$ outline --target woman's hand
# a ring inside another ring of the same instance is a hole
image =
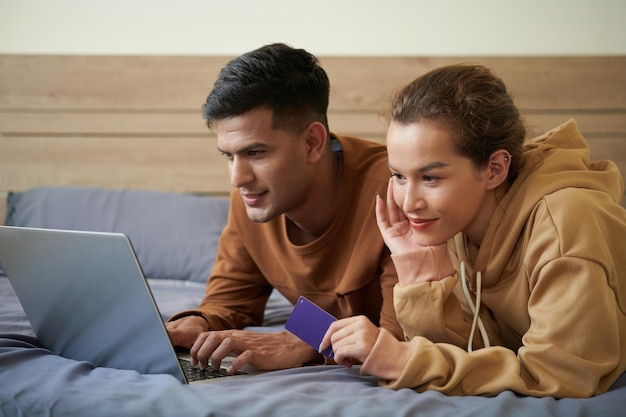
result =
[[[333,360],[338,364],[349,368],[353,365],[363,363],[371,351],[377,339],[380,329],[373,324],[366,316],[355,316],[338,320],[332,323],[321,342],[319,350],[320,352],[332,345],[333,354],[334,354]]]
[[[415,343],[399,341],[388,331],[377,327],[368,319],[364,316],[356,316],[334,321],[326,333],[320,345],[321,351],[332,345],[335,362],[343,366],[350,367],[355,364],[362,364],[360,372],[365,375],[372,375],[385,380],[390,381],[398,379],[415,351]]]
[[[417,240],[417,237],[412,230],[408,219],[402,210],[395,202],[393,195],[393,186],[390,180],[388,185],[386,203],[377,194],[376,201],[376,213],[377,225],[386,244],[392,254],[399,254],[413,251],[416,247],[420,246]]]
[[[433,246],[422,246],[418,241],[418,237],[411,227],[408,219],[402,210],[395,202],[393,195],[393,183],[388,183],[386,207],[380,196],[376,197],[376,214],[378,227],[387,246],[391,250],[392,257],[398,276],[399,286],[405,286],[425,282],[440,280],[454,273],[454,269],[448,253],[446,242]]]

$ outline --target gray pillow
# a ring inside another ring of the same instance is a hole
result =
[[[179,193],[132,190],[115,190],[100,188],[68,187],[41,187],[22,192],[10,192],[7,199],[7,213],[5,224],[15,226],[125,233],[131,241],[147,278],[187,280],[205,282],[211,272],[220,235],[227,221],[229,202],[227,198]]]

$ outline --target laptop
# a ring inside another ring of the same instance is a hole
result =
[[[248,366],[243,373],[227,374],[224,368],[216,371],[204,370],[191,366],[189,352],[177,352],[171,343],[154,299],[130,241],[126,235],[119,233],[92,232],[0,226],[0,261],[40,342],[55,354],[66,358],[89,361],[96,366],[134,370],[143,374],[171,374],[183,383],[198,383],[249,376],[262,372]],[[221,364],[226,367],[228,358]]]

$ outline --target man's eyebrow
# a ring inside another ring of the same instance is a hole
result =
[[[222,153],[235,154],[248,152],[252,150],[266,146],[266,144],[262,143],[252,143],[241,148],[237,149],[233,152],[227,151],[222,149],[218,146],[217,145],[217,150]]]
[[[439,168],[443,168],[448,166],[450,165],[442,162],[433,162],[428,164],[427,164],[417,169],[417,171],[424,172],[426,172],[433,169]],[[388,164],[389,169],[392,171],[396,171],[391,164]]]

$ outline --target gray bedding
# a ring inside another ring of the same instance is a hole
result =
[[[499,416],[624,416],[626,408],[626,377],[618,382],[611,391],[590,399],[564,399],[523,397],[510,392],[504,392],[494,397],[451,397],[435,392],[417,393],[411,390],[393,391],[379,386],[375,378],[360,375],[358,369],[348,369],[336,366],[316,366],[273,372],[242,380],[227,378],[208,385],[183,385],[170,375],[142,375],[133,371],[94,367],[90,363],[71,360],[54,355],[39,345],[7,278],[0,276],[0,416],[160,416],[167,417],[196,416],[339,416]],[[130,227],[131,240],[139,243],[140,262],[148,264],[150,286],[164,318],[178,311],[196,306],[202,296],[212,257],[195,253],[198,248],[189,246],[175,256],[162,256],[170,251],[173,229],[214,236],[212,241],[200,237],[202,252],[215,243],[220,234],[214,229],[225,221],[224,200],[214,201],[209,197],[187,196],[164,193],[129,192],[124,193],[93,189],[51,189],[47,188],[12,196],[7,219],[18,225],[70,228],[73,224],[70,218],[80,219],[82,228],[126,232],[125,227]],[[255,331],[279,331],[292,307],[279,295],[274,293],[267,307],[264,326]],[[219,222],[209,227],[207,213],[218,213]],[[146,215],[148,207],[162,207],[159,212]],[[164,218],[174,225],[161,227]],[[183,236],[177,245],[183,245],[188,240]],[[194,222],[193,228],[180,223]]]

